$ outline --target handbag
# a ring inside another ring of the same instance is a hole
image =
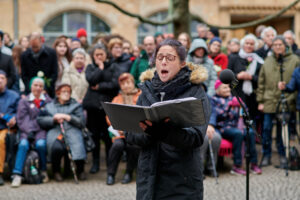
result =
[[[86,127],[82,129],[83,138],[85,146],[85,148],[87,152],[91,152],[95,147],[95,144],[92,138],[92,134]]]

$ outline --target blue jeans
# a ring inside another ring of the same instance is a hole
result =
[[[264,115],[264,119],[262,137],[263,156],[265,157],[269,157],[270,159],[272,152],[272,131],[273,125],[272,120],[277,116],[274,114],[269,114],[265,113]],[[277,120],[276,139],[276,144],[278,152],[279,155],[284,156],[285,156],[285,153],[282,139],[281,132],[281,125]]]
[[[246,139],[246,131],[245,129],[244,134],[240,129],[234,128],[228,128],[230,129],[225,129],[223,133],[221,134],[223,138],[228,140],[232,142],[233,144],[233,155],[234,165],[238,166],[239,168],[242,164],[242,144],[245,139]],[[251,128],[249,132],[250,134],[250,162],[253,164],[257,164],[257,155],[255,143],[255,135],[252,129]]]
[[[29,149],[29,143],[27,139],[22,139],[19,144],[18,147],[18,153],[17,151],[15,166],[13,172],[15,174],[22,174],[25,161],[27,153]],[[47,163],[46,156],[46,149],[47,151],[46,144],[46,140],[44,139],[38,139],[35,145],[35,149],[36,149],[39,155],[41,163],[41,170],[45,171],[46,169],[46,161]]]

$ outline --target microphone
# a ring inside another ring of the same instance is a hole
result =
[[[277,62],[281,65],[282,65],[284,60],[283,59],[283,55],[281,54],[280,53],[277,59]]]
[[[225,84],[230,84],[230,87],[234,89],[238,84],[238,80],[235,77],[234,72],[233,74],[232,70],[228,69],[224,69],[226,70],[221,71],[219,77],[220,81]]]

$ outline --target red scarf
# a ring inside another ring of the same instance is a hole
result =
[[[39,99],[34,99],[33,101],[36,107],[39,108],[40,108],[41,102],[43,100]]]

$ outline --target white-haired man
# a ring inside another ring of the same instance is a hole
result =
[[[264,59],[272,54],[272,49],[271,51],[272,43],[273,39],[276,37],[277,33],[275,29],[273,27],[269,26],[270,27],[266,27],[261,33],[261,39],[263,40],[264,44],[261,48],[256,51],[256,52],[260,57]]]

